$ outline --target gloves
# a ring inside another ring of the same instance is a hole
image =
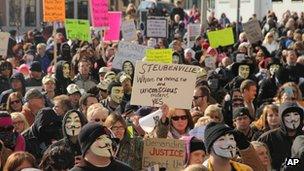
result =
[[[241,132],[237,130],[234,130],[233,132],[234,138],[236,142],[236,144],[239,149],[239,150],[243,150],[248,148],[250,146],[250,142],[248,141],[246,136]]]

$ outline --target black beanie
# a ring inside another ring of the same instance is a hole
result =
[[[81,149],[82,155],[83,157],[87,151],[90,147],[96,140],[96,139],[102,135],[106,134],[109,135],[109,139],[111,136],[111,134],[107,128],[97,123],[93,122],[90,122],[83,126],[83,127],[80,132],[78,138]]]
[[[234,130],[233,129],[226,125],[221,123],[212,122],[208,124],[205,129],[204,140],[206,149],[209,154],[211,149],[211,148],[214,142],[220,137],[228,133],[230,133]]]
[[[251,119],[252,119],[249,111],[247,107],[240,107],[236,108],[233,112],[233,119],[236,119],[237,117],[246,115],[247,116]]]
[[[190,153],[191,153],[197,150],[202,150],[206,152],[205,145],[204,147],[204,142],[196,138],[192,138],[190,142]]]

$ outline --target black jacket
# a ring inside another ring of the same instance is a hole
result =
[[[24,96],[26,92],[25,81],[23,74],[19,73],[16,73],[12,75],[10,79],[10,83],[11,83],[13,79],[17,79],[21,81],[22,85],[22,96]],[[15,90],[11,88],[11,89],[9,89],[1,93],[0,98],[0,103],[6,103],[7,100],[9,95],[10,95],[10,93],[17,91]],[[11,87],[11,85],[9,86]]]
[[[84,166],[77,166],[73,167],[70,171],[132,171],[132,169],[130,167],[123,163],[117,160],[113,159],[112,159],[111,163],[106,167],[97,167],[86,161]]]
[[[275,97],[279,86],[274,77],[272,78],[268,78],[270,79],[263,80],[260,86],[257,98],[258,107],[259,106],[265,102],[271,102],[274,100],[271,100]]]

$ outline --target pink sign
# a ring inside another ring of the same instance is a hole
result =
[[[119,12],[109,12],[108,15],[110,19],[109,22],[109,27],[106,31],[104,38],[104,41],[119,41],[120,39],[120,33],[121,23],[121,19],[122,13],[118,11]]]
[[[104,28],[109,26],[108,11],[108,0],[90,0],[91,13],[92,23],[93,27],[97,27],[99,28],[103,27]]]

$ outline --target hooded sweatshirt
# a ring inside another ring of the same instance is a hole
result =
[[[59,61],[63,61],[61,60],[68,62],[70,64],[72,59],[71,54],[71,52],[69,44],[66,42],[64,43],[62,43],[60,49],[60,57],[59,55],[57,60]]]
[[[65,78],[63,75],[63,65],[69,62],[63,61],[59,61],[56,65],[55,75],[56,81],[56,87],[55,92],[56,96],[59,95],[63,94],[67,94],[67,90],[65,89],[69,86],[68,85],[72,83],[71,79],[69,78]]]
[[[14,80],[12,79],[17,79],[21,81],[22,85],[22,96],[24,96],[26,92],[25,82],[25,78],[24,78],[23,74],[19,73],[17,73],[13,74],[10,78],[10,83]],[[2,103],[6,103],[9,95],[10,95],[10,93],[18,91],[16,90],[11,88],[11,89],[5,91],[1,93],[0,98],[1,105]]]

